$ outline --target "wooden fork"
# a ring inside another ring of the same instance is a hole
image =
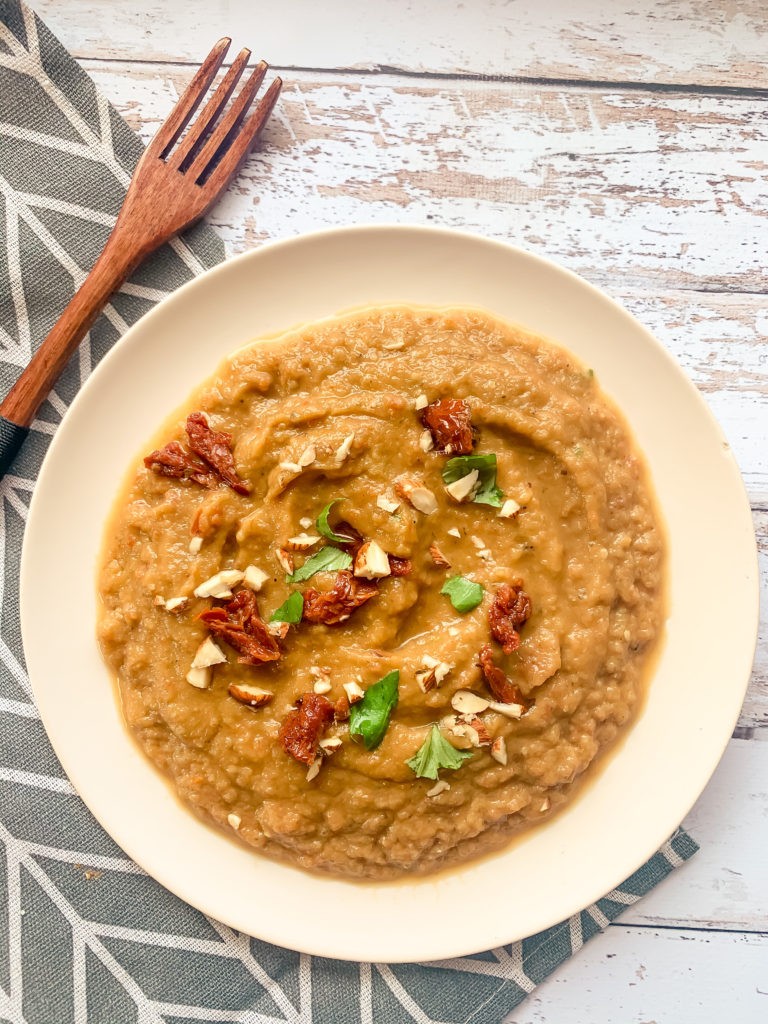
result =
[[[75,349],[113,294],[148,255],[176,234],[197,222],[211,207],[239,169],[267,121],[281,90],[281,78],[275,79],[249,115],[249,110],[269,68],[262,60],[246,80],[228,110],[224,110],[250,59],[250,49],[241,50],[194,122],[190,123],[222,64],[232,40],[224,37],[214,46],[138,163],[118,217],[103,251],[83,283],[0,406],[0,479],[5,474],[19,449],[38,410]]]

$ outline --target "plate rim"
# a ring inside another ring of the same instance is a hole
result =
[[[392,223],[388,224],[361,224],[320,230],[270,242],[226,260],[181,286],[147,312],[122,336],[102,359],[72,401],[50,444],[33,487],[22,548],[19,602],[22,635],[25,652],[30,631],[29,589],[31,537],[35,537],[42,499],[38,495],[45,494],[49,468],[57,460],[59,448],[66,448],[68,433],[66,425],[88,395],[98,388],[103,377],[109,374],[112,363],[151,322],[177,305],[185,303],[188,295],[213,279],[232,273],[235,266],[268,258],[272,253],[332,239],[370,234],[428,235],[434,238],[445,236],[452,240],[496,248],[507,257],[511,255],[532,262],[545,271],[565,275],[590,294],[590,298],[604,304],[626,321],[662,356],[679,383],[684,385],[711,426],[722,436],[722,429],[700,393],[668,350],[627,310],[602,290],[569,269],[547,258],[502,241],[473,233],[446,228]],[[710,757],[711,767],[692,799],[685,797],[688,804],[682,820],[707,786],[730,740],[750,679],[750,670],[757,640],[759,617],[759,577],[756,546],[752,529],[749,601],[752,643],[751,650],[743,650],[744,682],[738,686],[739,700],[735,699],[727,733],[724,728],[722,741]],[[597,891],[585,902],[581,898],[540,928],[549,927],[595,902],[645,863],[673,830],[675,826],[649,849],[640,851],[631,870],[621,869],[621,877],[592,887]],[[218,916],[208,899],[191,899],[188,893],[174,888],[173,881],[148,868],[141,850],[136,850],[135,843],[122,837],[115,840],[128,855],[154,878],[185,902],[214,918]],[[483,950],[455,943],[441,946],[437,955],[417,953],[407,956],[380,954],[364,958],[385,962],[414,962],[469,955]],[[348,948],[336,953],[314,943],[289,942],[261,930],[259,937],[287,948],[330,958],[360,960]],[[66,751],[62,756],[56,728],[51,727],[31,666],[29,677],[42,722],[63,769],[69,776]],[[741,503],[751,522],[751,506],[735,457],[728,446],[727,459],[734,483],[739,485]],[[115,830],[105,824],[102,817],[75,783],[78,795],[111,837]],[[254,929],[236,925],[242,930],[254,935]],[[35,658],[27,655],[28,666],[34,664]],[[565,342],[555,339],[558,344],[568,347]],[[144,757],[137,747],[137,756]],[[504,939],[503,944],[516,940]],[[292,330],[297,323],[285,328]]]

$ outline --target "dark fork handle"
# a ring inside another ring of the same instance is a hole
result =
[[[29,432],[27,427],[20,426],[0,415],[0,479],[6,474]]]

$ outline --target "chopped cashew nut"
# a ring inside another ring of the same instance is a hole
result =
[[[228,823],[234,830],[238,830],[240,826],[241,822],[241,818],[236,814],[232,813],[227,816]]]
[[[506,765],[508,760],[507,757],[506,743],[504,737],[500,736],[493,740],[491,747],[491,755],[499,764]]]
[[[192,669],[208,668],[218,664],[226,663],[227,658],[223,651],[218,646],[213,639],[209,636],[199,646],[191,665]]]
[[[471,535],[470,539],[475,548],[479,550],[487,547],[484,541],[475,535]]]
[[[286,461],[279,463],[279,468],[287,472],[289,472],[295,475],[300,475],[304,469],[300,464],[288,461]]]
[[[372,540],[363,544],[357,554],[354,564],[354,575],[360,577],[368,579],[378,579],[391,574],[391,567],[387,553],[379,546],[377,542]]]
[[[300,456],[298,460],[298,465],[303,468],[306,468],[314,462],[316,458],[316,451],[314,446],[309,445]]]
[[[185,678],[187,682],[199,689],[205,689],[210,686],[212,679],[212,670],[209,668],[190,668]]]
[[[540,807],[540,812],[544,812],[548,810],[550,806],[550,802],[548,798],[545,798]]]
[[[516,720],[522,717],[524,710],[523,706],[519,704],[491,701],[487,704],[489,709]]]
[[[242,581],[245,575],[242,571],[234,569],[221,571],[199,585],[194,591],[195,596],[201,598],[213,598],[222,599],[232,597],[231,587]]]
[[[164,602],[164,606],[167,611],[173,612],[179,609],[188,603],[188,598],[184,596],[178,596],[167,600]]]
[[[332,688],[330,681],[326,679],[318,679],[313,685],[313,691],[317,694],[324,695],[330,692]]]
[[[265,582],[269,579],[269,575],[259,568],[253,565],[250,565],[245,568],[242,583],[255,592],[260,591]]]
[[[415,509],[429,516],[438,510],[438,504],[434,493],[423,485],[416,477],[402,476],[396,480],[395,485],[396,493],[411,504]]]
[[[465,690],[458,690],[453,695],[451,699],[451,705],[457,711],[463,714],[479,714],[488,709],[490,702],[484,698],[471,691]]]
[[[418,411],[422,409],[427,407],[429,403],[426,395],[422,394],[417,397],[414,404],[414,408]]]
[[[450,790],[450,784],[444,780],[438,780],[434,786],[426,793],[427,797],[434,797],[445,791]]]
[[[202,548],[203,538],[200,536],[193,536],[189,543],[189,552],[192,554],[198,554]]]
[[[336,450],[334,454],[334,458],[337,464],[343,463],[350,454],[355,435],[354,432],[345,438]]]
[[[428,430],[423,430],[420,435],[419,440],[419,446],[422,451],[427,452],[431,451],[434,447],[434,443],[431,432]]]
[[[388,498],[383,494],[378,496],[376,501],[377,507],[388,513],[393,514],[400,506],[400,502],[395,501]]]
[[[450,567],[450,562],[439,548],[437,544],[433,542],[429,548],[430,555],[435,565],[439,567],[446,568]]]
[[[456,501],[460,503],[465,501],[471,497],[477,488],[479,480],[479,470],[473,469],[469,473],[452,483],[446,486],[446,490],[451,497]]]
[[[294,561],[290,553],[283,549],[277,549],[275,555],[276,559],[287,574],[292,574],[294,570]]]
[[[350,705],[354,704],[362,700],[365,695],[365,691],[355,682],[343,683],[343,687]]]
[[[427,693],[436,686],[436,681],[434,669],[427,668],[416,672],[415,677],[418,685],[422,692]]]
[[[341,738],[337,736],[333,736],[319,740],[319,746],[325,754],[332,754],[341,747],[343,742]]]
[[[313,524],[313,520],[309,517],[302,517],[299,521],[299,525],[305,530],[309,529]]]
[[[505,500],[498,513],[498,517],[505,518],[510,518],[516,515],[520,510],[521,506],[513,499]]]
[[[228,690],[229,695],[239,702],[244,704],[252,708],[259,708],[264,706],[272,700],[274,695],[271,691],[265,690],[260,687],[237,683],[229,683]]]
[[[303,533],[287,539],[287,547],[292,550],[301,551],[307,550],[317,544],[321,539],[319,535]]]
[[[309,782],[318,776],[322,763],[322,755],[318,755],[309,766],[306,775],[306,781]]]
[[[458,539],[461,539],[461,534],[458,528],[453,527],[447,530],[447,534]]]

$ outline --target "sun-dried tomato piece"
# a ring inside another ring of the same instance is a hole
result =
[[[375,582],[355,577],[349,570],[342,570],[337,573],[333,587],[329,591],[321,592],[309,587],[304,593],[304,602],[303,619],[313,623],[322,623],[327,625],[338,624],[349,618],[352,612],[377,594],[378,588]]]
[[[486,682],[495,700],[501,703],[521,705],[525,710],[529,710],[532,704],[522,693],[518,686],[510,680],[504,671],[494,663],[491,645],[486,643],[479,652],[479,664]]]
[[[470,407],[463,399],[438,399],[424,408],[421,413],[422,424],[430,430],[436,451],[447,452],[454,455],[463,455],[471,453],[475,442]]]
[[[410,559],[389,555],[390,572],[393,577],[401,577],[409,575],[412,571],[412,564]]]
[[[521,582],[517,581],[511,585],[505,583],[499,588],[489,610],[489,621],[492,637],[502,645],[504,653],[508,655],[517,650],[520,644],[519,628],[530,618],[532,607],[530,598],[524,590]]]
[[[259,614],[255,593],[248,589],[240,589],[225,606],[209,609],[198,616],[201,621],[205,622],[211,632],[235,649],[240,654],[239,663],[256,665],[280,660],[282,653],[276,639],[271,635]]]
[[[178,442],[172,441],[163,448],[153,452],[143,460],[146,467],[159,475],[167,477],[190,480],[207,488],[214,488],[218,486],[219,480],[216,474],[210,470],[208,466],[182,447]]]
[[[235,467],[232,451],[232,438],[229,433],[213,431],[204,414],[200,412],[194,412],[187,418],[186,427],[190,448],[208,464],[232,490],[241,495],[248,495],[251,490],[250,485],[239,476]]]
[[[319,742],[328,725],[334,720],[334,706],[326,697],[309,692],[296,700],[296,709],[291,711],[284,720],[279,733],[279,740],[285,752],[304,765],[311,765],[315,759]]]

